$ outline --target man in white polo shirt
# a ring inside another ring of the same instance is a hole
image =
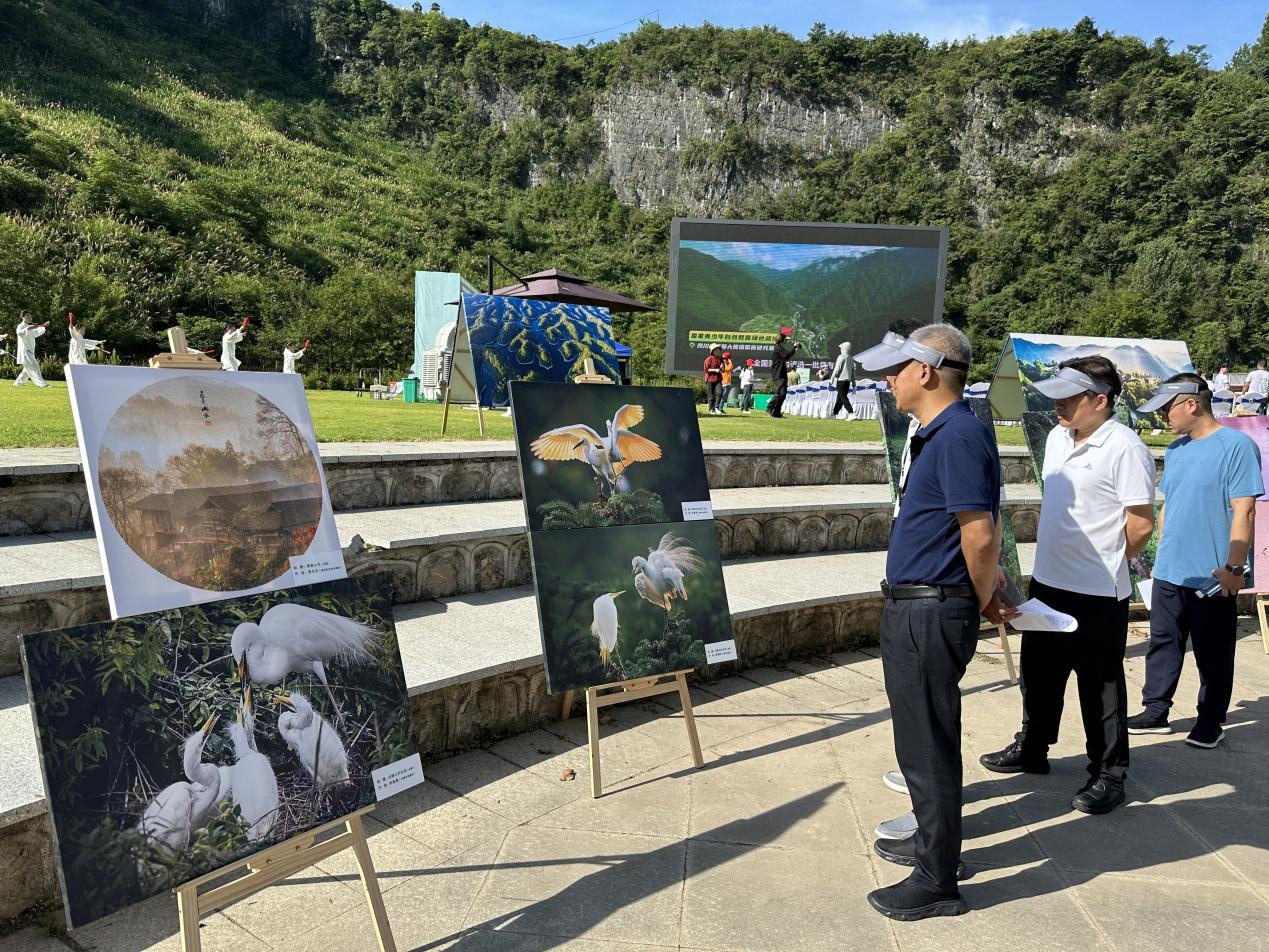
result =
[[[1049,773],[1048,747],[1057,741],[1066,685],[1072,670],[1076,675],[1088,757],[1089,780],[1072,799],[1072,807],[1086,813],[1107,813],[1122,802],[1129,754],[1124,660],[1131,589],[1127,561],[1146,546],[1154,526],[1155,466],[1151,454],[1134,432],[1113,418],[1122,383],[1114,365],[1104,357],[1094,356],[1063,361],[1055,375],[1032,386],[1054,400],[1059,425],[1048,436],[1043,472],[1043,497],[1030,595],[1078,620],[1078,629],[1069,633],[1023,632],[1021,655],[1023,725],[1010,746],[979,758],[987,769],[1001,773]]]

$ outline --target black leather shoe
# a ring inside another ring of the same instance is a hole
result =
[[[992,772],[1008,774],[1022,772],[1040,774],[1049,774],[1050,766],[1046,755],[1037,756],[1024,754],[1022,744],[1016,740],[1008,746],[997,752],[982,755],[979,759],[981,764]]]
[[[1071,807],[1087,814],[1105,814],[1126,801],[1126,796],[1123,784],[1104,777],[1100,777],[1073,798]]]
[[[917,862],[915,852],[916,848],[915,837],[904,839],[888,839],[882,838],[875,841],[874,848],[877,854],[885,860],[899,865],[911,867],[916,866]],[[963,862],[959,862],[957,867],[956,878],[961,881],[966,878],[966,869]]]
[[[967,911],[967,905],[959,894],[944,894],[931,892],[922,886],[905,881],[877,889],[868,894],[868,902],[881,914],[893,919],[903,921],[915,921],[935,916],[960,915]]]

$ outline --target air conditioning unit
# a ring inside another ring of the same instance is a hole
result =
[[[436,336],[433,349],[423,352],[420,358],[419,376],[421,389],[425,398],[429,400],[441,400],[444,394],[444,389],[449,380],[453,356],[452,351],[455,333],[455,328],[452,324],[440,329]]]

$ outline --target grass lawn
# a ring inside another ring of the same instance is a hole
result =
[[[441,435],[442,407],[436,404],[407,404],[399,400],[381,401],[343,391],[308,391],[308,399],[318,439],[323,442],[458,440],[480,439],[475,411],[452,406],[446,435]],[[0,380],[0,447],[70,446],[77,443],[65,383],[52,381],[50,389],[13,388],[7,380]],[[776,420],[759,411],[745,417],[733,410],[723,417],[706,415],[703,404],[698,410],[702,437],[707,440],[795,442],[879,442],[879,424],[875,421],[849,422],[792,417]],[[511,439],[511,420],[500,411],[485,412],[486,439]],[[1000,445],[1024,445],[1021,427],[996,427]],[[1145,437],[1149,445],[1167,446],[1170,436]]]

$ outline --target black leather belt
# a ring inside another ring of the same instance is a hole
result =
[[[966,585],[939,586],[921,585],[900,585],[890,586],[883,582],[881,588],[883,596],[892,600],[901,600],[927,598],[937,598],[941,600],[959,597],[972,597],[973,589]]]

